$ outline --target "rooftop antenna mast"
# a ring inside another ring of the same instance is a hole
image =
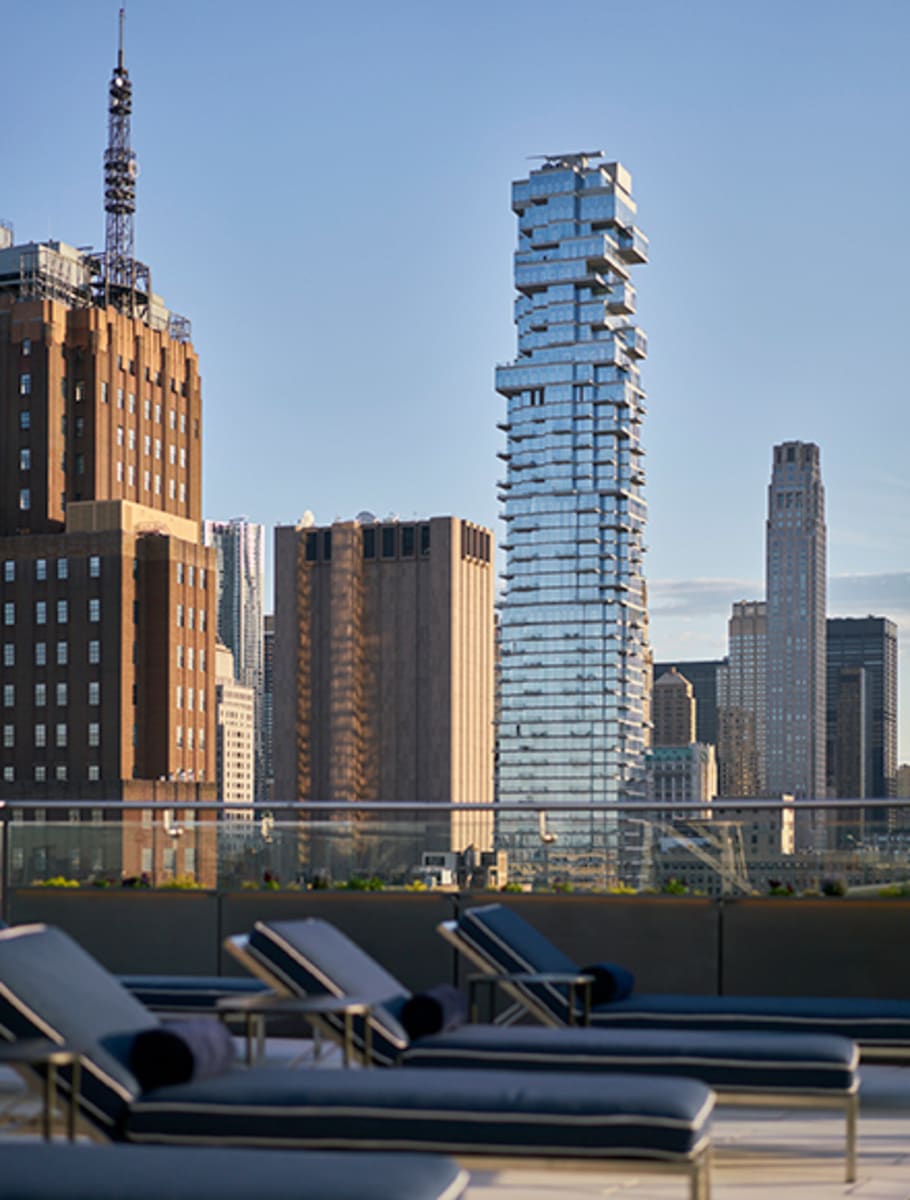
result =
[[[132,86],[124,62],[124,27],[125,11],[122,7],[119,11],[119,39],[117,64],[113,72],[109,89],[108,145],[104,155],[104,189],[106,220],[105,247],[105,301],[135,316],[137,275],[134,253],[134,224],[137,160],[130,144],[130,119],[132,108]]]

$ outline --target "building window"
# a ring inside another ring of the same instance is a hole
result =
[[[172,478],[169,482],[168,489],[169,499],[174,500],[176,496],[176,486],[175,482]]]
[[[36,782],[46,782],[46,767],[43,765],[36,765],[34,769],[34,778]]]
[[[130,463],[127,470],[127,482],[129,487],[133,487],[135,484],[135,470],[134,466]]]
[[[15,626],[15,602],[4,602],[4,626]]]
[[[99,665],[101,658],[101,652],[100,641],[96,640],[90,640],[88,644],[88,663],[91,665]]]
[[[57,665],[64,666],[68,665],[68,641],[62,640],[57,642],[56,647],[56,659]]]
[[[43,558],[39,558],[35,560],[35,577],[36,581],[44,581],[47,577],[47,561]]]
[[[179,498],[181,503],[184,503],[186,499],[186,488],[184,483],[180,483],[179,488]]]
[[[184,648],[182,644],[178,644],[176,648],[176,664],[179,669],[182,669],[184,665]]]
[[[109,403],[109,385],[106,381],[102,381],[101,386],[101,400],[103,404]]]
[[[95,623],[100,621],[101,603],[100,598],[94,597],[89,599],[88,604],[88,617],[89,621]]]
[[[128,395],[128,413],[135,413],[136,405],[136,398],[134,393],[130,392]]]
[[[187,618],[188,616],[188,626],[191,630],[195,628],[195,609],[191,605],[188,609]]]
[[[13,582],[15,579],[15,560],[4,560],[4,582]]]
[[[205,632],[206,628],[206,614],[204,609],[199,609],[199,628],[200,632]]]
[[[171,444],[169,448],[169,461],[171,465],[176,465],[176,449],[175,445]]]
[[[116,445],[122,447],[124,443],[124,429],[122,425],[118,425],[116,433]]]
[[[100,682],[91,680],[88,684],[88,702],[89,706],[98,706],[100,703]]]
[[[34,725],[34,743],[36,748],[42,748],[46,746],[46,725],[42,723],[39,723]]]
[[[4,667],[13,667],[15,664],[15,643],[4,643],[3,650],[3,663]]]
[[[178,561],[176,565],[176,580],[178,584],[183,584],[184,580],[184,563]]]
[[[34,703],[36,707],[44,707],[46,704],[46,684],[43,682],[37,682],[34,686]]]
[[[156,424],[161,424],[161,403],[156,403],[154,407],[154,419]]]
[[[426,555],[430,553],[430,528],[429,524],[422,524],[420,527],[420,551],[421,555]]]
[[[15,780],[14,766],[4,766],[3,773],[4,782],[14,782]]]
[[[97,722],[89,722],[88,727],[88,746],[94,748],[100,746],[100,724]]]
[[[122,410],[124,406],[124,390],[122,387],[118,387],[117,392],[117,407]]]
[[[35,605],[35,621],[37,625],[45,625],[47,617],[47,605],[45,601],[37,601]]]
[[[58,624],[66,624],[68,621],[68,600],[57,600],[56,610],[57,620]]]
[[[182,469],[186,467],[186,450],[182,446],[179,450],[179,465]]]
[[[415,552],[415,532],[414,527],[409,525],[402,528],[401,533],[401,553],[403,557],[413,557]]]
[[[194,663],[195,653],[193,647],[188,647],[187,652],[187,666],[190,671],[194,671]]]
[[[145,434],[143,441],[143,451],[146,456],[151,456],[151,438],[149,434]]]
[[[194,750],[194,727],[190,726],[187,730],[187,750]]]
[[[116,464],[116,481],[122,484],[124,475],[123,470],[123,464],[120,460]]]
[[[56,566],[57,580],[64,580],[68,578],[68,559],[64,557],[58,559]]]
[[[200,727],[198,737],[198,746],[200,750],[205,750],[205,732],[204,727]]]
[[[178,748],[182,748],[183,744],[183,727],[180,725],[176,725],[176,744]]]
[[[135,450],[136,440],[135,430],[129,428],[127,435],[128,447],[130,451]]]
[[[176,607],[176,623],[178,628],[184,628],[184,606],[178,603]]]
[[[55,779],[58,781],[67,781],[67,767],[63,764],[58,764],[55,768]],[[72,850],[70,854],[71,868],[78,869],[79,863],[79,850]]]
[[[199,587],[204,590],[206,587],[206,573],[204,568],[199,568],[198,579],[199,577]]]
[[[381,554],[383,559],[395,558],[396,553],[397,528],[395,526],[387,525],[382,527],[381,536]]]
[[[143,473],[143,490],[147,492],[151,489],[151,475],[150,471],[146,470]]]
[[[21,355],[28,358],[31,354],[31,339],[27,338],[24,338],[21,344]]]
[[[149,847],[143,847],[141,851],[141,870],[143,874],[150,874],[153,870],[152,849]]]
[[[151,403],[150,399],[146,398],[143,403],[143,410],[144,416],[146,420],[151,420]],[[146,440],[148,443],[148,438]]]
[[[191,711],[194,709],[195,692],[193,687],[188,687],[187,692],[187,709]]]
[[[21,410],[19,414],[19,428],[23,431],[28,431],[30,428],[30,412],[27,410]]]
[[[85,457],[83,453],[77,453],[75,456],[75,473],[78,475],[84,475],[85,471]]]
[[[15,727],[11,724],[5,724],[3,727],[3,744],[4,748],[13,748],[15,744],[14,738],[15,734]]]
[[[57,723],[55,729],[55,743],[58,748],[63,748],[67,746],[67,723]]]
[[[34,657],[36,666],[45,666],[47,659],[46,651],[47,649],[46,642],[41,641],[34,643]]]
[[[92,764],[88,766],[88,774],[87,776],[89,781],[100,781],[100,767],[96,764]]]
[[[199,650],[199,671],[204,673],[206,669],[206,653],[204,649]]]
[[[183,685],[176,685],[176,706],[179,710],[183,708]]]
[[[19,507],[21,511],[29,511],[31,505],[29,488],[22,488],[19,493]]]
[[[3,699],[4,707],[15,707],[15,686],[12,684],[5,684],[3,687]]]
[[[22,448],[19,453],[19,463],[20,471],[28,471],[31,467],[31,453],[29,448]]]
[[[85,382],[81,380],[76,380],[74,383],[73,398],[75,403],[80,403],[84,402],[85,396]]]
[[[101,561],[100,556],[94,555],[89,557],[88,562],[88,572],[90,578],[99,578],[101,571]]]
[[[31,394],[32,386],[32,378],[30,373],[24,372],[26,373],[20,373],[19,380],[19,394],[22,396],[28,396]]]
[[[195,569],[194,565],[190,564],[187,569],[188,577],[188,586],[193,588],[195,583]]]
[[[58,682],[56,685],[56,705],[59,707],[66,707],[68,702],[68,686],[66,682]]]

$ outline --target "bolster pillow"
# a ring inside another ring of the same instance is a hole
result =
[[[591,1000],[593,1006],[619,1001],[630,995],[634,986],[634,976],[632,972],[621,965],[610,963],[598,963],[583,967],[581,974],[592,975]]]
[[[218,1019],[196,1018],[190,1020],[169,1022],[138,1033],[133,1041],[130,1057],[130,1067],[144,1092],[160,1087],[205,1079],[224,1074],[232,1067],[235,1055],[234,1041],[229,1031]]]
[[[467,1004],[463,994],[450,984],[439,984],[410,997],[401,1008],[400,1020],[410,1038],[415,1039],[437,1033],[453,1031],[465,1023],[467,1012]]]

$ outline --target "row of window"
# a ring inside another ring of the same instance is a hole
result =
[[[48,726],[44,723],[35,723],[33,731],[33,743],[36,748],[45,748],[48,744]],[[59,748],[65,748],[68,744],[68,723],[58,723],[53,727],[54,737],[54,745]],[[100,745],[100,722],[89,722],[87,728],[87,743],[89,747],[96,748]],[[11,724],[3,724],[3,746],[7,749],[15,747],[15,726]]]
[[[48,663],[48,650],[47,643],[43,641],[34,642],[34,666],[45,667]],[[99,640],[92,639],[87,642],[87,662],[91,665],[98,665],[101,660],[101,644]],[[56,665],[65,667],[69,662],[69,644],[67,640],[56,641]],[[2,652],[3,667],[15,667],[16,651],[15,643],[5,641]],[[201,651],[201,658],[204,659],[204,655]],[[178,654],[178,665],[182,665],[179,660]],[[200,668],[204,670],[202,663]]]
[[[57,764],[53,769],[53,777],[56,781],[67,782],[69,775],[67,764]],[[34,773],[33,777],[35,782],[45,782],[48,778],[48,768],[41,763],[34,766]],[[99,764],[89,764],[87,770],[87,780],[92,781],[100,781],[101,776]],[[3,768],[3,781],[10,783],[15,782],[15,767],[8,765]],[[15,849],[12,857],[15,861]]]
[[[123,447],[125,443],[129,450],[135,451],[137,447],[136,429],[131,428],[125,431],[123,425],[118,425],[116,433],[116,443],[117,447]],[[162,460],[162,442],[160,438],[155,438],[153,447],[151,435],[145,434],[143,438],[143,452],[145,456],[151,457],[154,449],[154,456],[156,460]],[[171,465],[179,464],[180,468],[185,468],[187,464],[187,452],[184,446],[178,447],[172,442],[168,447],[168,457]]]
[[[194,711],[194,707],[197,698],[193,687],[188,687],[185,693],[183,685],[176,685],[176,706],[179,710],[184,708],[184,696],[186,700],[186,709],[190,711]],[[198,711],[205,712],[205,693],[203,689],[199,687],[198,692]]]
[[[185,608],[183,604],[178,603],[176,607],[176,623],[178,628],[182,628],[185,626],[192,630],[196,627],[196,614],[198,610],[198,628],[200,632],[204,632],[206,628],[206,612],[204,608],[195,609],[191,606]]]
[[[194,647],[190,646],[185,648],[182,644],[178,644],[176,648],[176,664],[179,669],[186,667],[187,670],[194,671],[196,664],[196,653]],[[199,671],[204,673],[206,669],[206,653],[204,649],[198,650],[198,667]]]
[[[197,736],[195,728],[191,726],[187,726],[185,731],[183,725],[177,725],[175,733],[176,743],[177,748],[181,749],[185,748],[191,751],[197,746],[200,751],[204,750],[206,746],[206,741],[205,728],[200,725]]]
[[[101,620],[101,599],[96,597],[90,597],[87,603],[88,621],[95,623]],[[48,608],[48,601],[40,600],[34,603],[34,618],[37,625],[42,626],[47,624]],[[69,619],[69,601],[65,599],[56,601],[56,619],[58,624],[67,624]],[[15,626],[16,622],[16,604],[12,601],[4,602],[3,622],[6,627]],[[204,621],[199,627],[204,628]],[[204,615],[200,609],[200,617]]]
[[[39,582],[44,581],[48,578],[48,560],[44,558],[38,558],[33,561],[34,579]],[[69,578],[70,559],[66,557],[62,557],[55,560],[54,572],[58,580],[65,580]],[[90,578],[100,578],[101,570],[101,556],[93,555],[88,557],[88,574]],[[4,582],[14,582],[16,577],[16,560],[5,560],[3,566],[3,574]]]
[[[33,377],[31,372],[19,372],[19,393],[22,397],[32,395]],[[73,385],[73,398],[76,403],[84,402],[86,395],[86,381],[76,379]],[[178,388],[176,378],[170,377],[170,392],[186,397],[187,387],[185,380]],[[101,382],[101,398],[104,403],[109,403],[109,386],[106,380]],[[66,399],[67,389],[67,380],[65,376],[61,378],[61,390],[62,398]],[[118,386],[118,407],[123,407],[124,388]],[[154,382],[155,386],[163,386],[163,377],[160,371],[155,374]],[[151,401],[148,397],[144,402],[145,415],[149,418],[151,410]],[[135,411],[135,393],[129,392],[130,412]],[[145,378],[147,382],[152,383],[151,369],[146,365]],[[155,403],[156,420],[160,422],[161,404]],[[29,346],[28,352],[23,348],[23,356],[30,356],[30,343],[27,339],[22,343]],[[130,374],[135,374],[135,363],[130,359]],[[121,356],[119,369],[123,369]]]
[[[136,487],[136,468],[130,463],[124,473],[124,465],[122,461],[117,461],[115,468],[116,481],[122,484],[125,478],[128,487]],[[143,490],[150,493],[153,489],[156,495],[162,495],[162,481],[160,473],[154,473],[154,490],[152,484],[152,473],[146,469],[143,473]],[[181,482],[178,487],[176,482],[172,477],[168,482],[168,499],[173,500],[178,499],[178,490],[180,503],[186,503],[186,484]]]
[[[68,683],[59,681],[54,687],[55,702],[57,707],[66,707],[68,703]],[[48,692],[46,683],[40,682],[34,684],[34,707],[43,707],[47,705]],[[100,681],[90,681],[87,686],[87,702],[89,706],[94,707],[100,705]],[[15,707],[15,684],[6,684],[3,689],[4,707]],[[204,695],[200,689],[200,702]]]
[[[196,579],[196,567],[192,564],[185,565],[183,562],[178,561],[176,564],[176,580],[178,584],[186,583],[189,587],[193,587]],[[205,569],[200,567],[198,570],[198,586],[202,589],[206,589],[206,574]]]

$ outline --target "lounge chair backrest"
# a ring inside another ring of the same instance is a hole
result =
[[[370,1001],[372,1005],[371,1026],[374,1061],[385,1064],[396,1061],[399,1055],[409,1044],[409,1038],[398,1018],[404,1004],[410,996],[409,990],[340,930],[318,917],[292,921],[257,922],[249,937],[247,950],[259,966],[271,973],[291,994],[345,996]],[[355,1040],[361,1049],[363,1045],[362,1021],[355,1023]],[[341,1028],[341,1019],[328,1018],[327,1022],[338,1032]]]
[[[518,914],[502,905],[496,904],[464,910],[457,921],[458,933],[493,973],[575,974],[579,967]],[[560,1024],[565,1024],[569,1018],[568,990],[565,986],[543,983],[523,983],[515,985],[515,990],[526,994],[551,1012]]]
[[[139,1094],[140,1087],[127,1065],[134,1034],[159,1022],[65,932],[45,925],[20,925],[0,931],[0,1035],[7,1040],[46,1038],[83,1051],[83,1072],[80,1110],[90,1121],[110,1134],[130,1100]],[[64,1072],[63,1087],[67,1087],[67,1076]]]

